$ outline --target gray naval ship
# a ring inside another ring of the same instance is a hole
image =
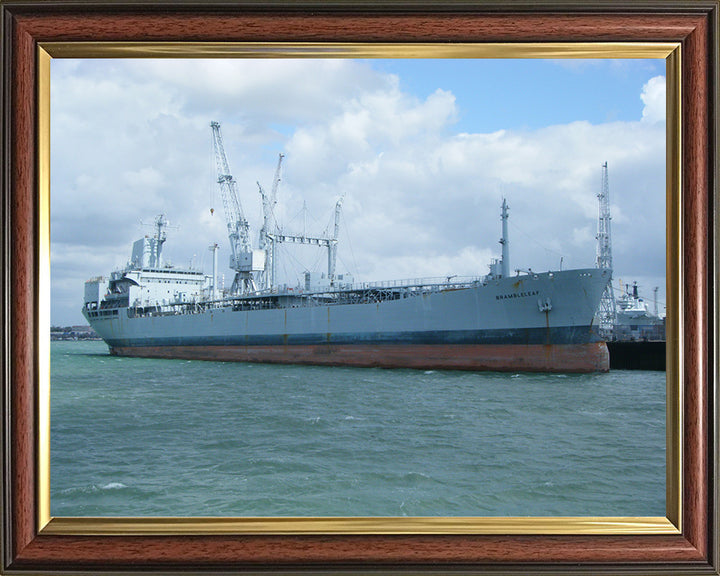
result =
[[[258,184],[263,201],[264,221],[257,250],[249,242],[249,227],[241,211],[234,180],[227,164],[218,122],[212,122],[213,140],[231,247],[230,267],[235,273],[231,289],[220,291],[217,280],[217,245],[213,249],[213,274],[166,265],[161,257],[168,224],[163,215],[156,217],[154,236],[141,238],[133,244],[131,261],[124,268],[86,282],[83,315],[109,347],[110,353],[118,356],[399,368],[574,372],[608,371],[609,353],[593,322],[602,295],[611,277],[611,270],[596,268],[510,274],[507,202],[502,203],[501,257],[491,262],[489,274],[480,277],[355,283],[352,277],[334,273],[341,203],[336,204],[334,235],[323,237],[283,234],[271,225],[282,155],[269,194]],[[328,250],[327,275],[305,274],[304,282],[294,286],[276,284],[277,245],[288,242],[314,245]]]

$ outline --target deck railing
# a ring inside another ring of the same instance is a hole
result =
[[[346,284],[334,286],[317,286],[307,289],[301,286],[282,286],[243,296],[229,297],[213,300],[201,300],[131,308],[128,314],[134,317],[175,315],[182,314],[195,314],[223,308],[231,308],[235,310],[257,310],[278,309],[292,307],[308,307],[354,303],[377,302],[407,298],[435,292],[468,288],[482,283],[483,279],[479,277],[452,277],[421,278]]]

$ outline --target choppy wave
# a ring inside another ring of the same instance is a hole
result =
[[[662,373],[623,372],[595,375],[542,375],[336,368],[115,358],[103,355],[104,344],[95,342],[52,343],[51,513],[57,516],[97,515],[244,516],[423,516],[583,515],[662,516],[665,512],[665,379]]]
[[[67,488],[60,491],[61,494],[89,494],[104,490],[117,490],[128,487],[124,484],[119,482],[110,482],[103,485],[97,485],[95,484],[87,486],[80,486]]]

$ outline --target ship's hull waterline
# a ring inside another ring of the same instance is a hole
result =
[[[229,361],[288,364],[419,369],[432,370],[506,371],[519,372],[565,372],[572,373],[603,372],[609,370],[609,356],[607,347],[604,341],[586,344],[544,345],[406,345],[399,344],[365,345],[224,346],[170,346],[112,347],[111,353],[118,356],[214,361]]]
[[[566,372],[606,371],[610,368],[607,347],[599,338],[592,322],[599,300],[609,278],[609,270],[583,269],[508,277],[458,289],[444,288],[433,292],[368,303],[344,304],[318,304],[298,295],[285,306],[259,310],[238,309],[228,305],[203,310],[194,314],[139,315],[129,307],[96,316],[86,314],[92,325],[108,344],[113,355],[206,360],[402,368]]]

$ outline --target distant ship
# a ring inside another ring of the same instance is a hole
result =
[[[247,222],[242,215],[217,124],[211,124],[231,248],[230,267],[236,272],[231,290],[217,290],[217,250],[215,245],[212,275],[163,263],[162,252],[168,222],[160,215],[155,221],[155,235],[135,241],[130,262],[122,269],[86,282],[83,315],[116,356],[397,368],[564,372],[608,371],[609,353],[593,322],[602,295],[610,279],[610,269],[590,268],[537,273],[529,271],[510,276],[507,202],[502,203],[502,256],[491,263],[489,274],[482,277],[355,283],[351,276],[335,274],[339,202],[336,206],[335,235],[315,238],[283,234],[270,225],[282,155],[278,164],[272,191],[269,195],[260,187],[265,217],[258,251],[249,246]],[[285,242],[312,244],[328,250],[328,273],[320,278],[306,272],[303,283],[291,287],[275,283],[276,245]]]
[[[646,301],[639,293],[637,282],[634,282],[632,286],[626,286],[622,295],[616,299],[616,314],[613,329],[613,340],[642,340],[665,341],[665,320],[655,312],[651,312]]]

